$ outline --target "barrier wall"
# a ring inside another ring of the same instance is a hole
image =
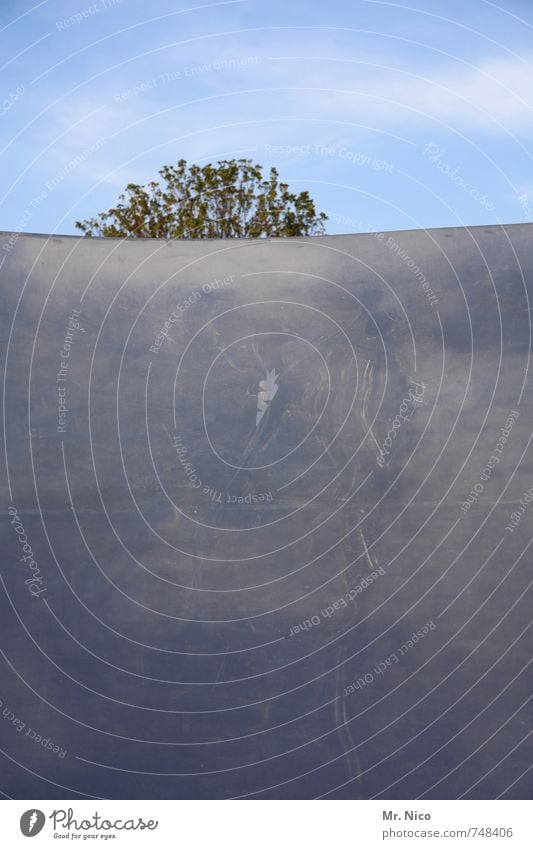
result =
[[[1,791],[12,798],[497,798],[526,798],[531,794],[530,707],[531,531],[533,496],[531,370],[532,232],[530,224],[278,240],[172,242],[0,234],[1,338],[4,364],[1,551]]]

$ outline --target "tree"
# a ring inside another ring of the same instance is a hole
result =
[[[173,239],[282,237],[322,234],[327,216],[324,212],[317,213],[314,203],[306,190],[297,194],[290,192],[288,184],[279,181],[278,171],[272,167],[268,178],[263,179],[262,167],[248,159],[226,160],[213,164],[187,166],[186,160],[180,159],[176,166],[165,166],[159,171],[162,181],[151,181],[145,186],[132,183],[128,184],[117,205],[93,218],[75,222],[76,226],[87,236],[100,236],[120,238],[137,237]]]

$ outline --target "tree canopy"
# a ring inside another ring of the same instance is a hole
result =
[[[149,182],[146,186],[131,183],[127,185],[116,206],[91,218],[76,222],[76,227],[87,236],[100,236],[120,238],[136,237],[174,239],[284,237],[322,234],[327,216],[324,212],[318,213],[314,202],[307,191],[296,193],[290,191],[288,184],[280,181],[277,168],[271,167],[268,177],[263,178],[263,167],[248,159],[224,160],[212,165],[187,165],[187,161],[181,158],[175,166],[165,166],[158,171],[162,180]]]

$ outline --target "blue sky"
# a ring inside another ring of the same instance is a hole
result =
[[[22,0],[2,0],[0,17],[1,73],[0,112],[1,199],[0,229],[75,234],[74,221],[110,207],[128,182],[145,182],[156,177],[159,168],[180,158],[201,163],[242,156],[277,168],[295,190],[309,189],[319,208],[330,215],[327,230],[331,233],[529,221],[533,216],[533,2],[520,0],[449,2],[418,0],[404,3],[381,0],[238,0],[217,3],[167,0],[46,0],[32,4]]]

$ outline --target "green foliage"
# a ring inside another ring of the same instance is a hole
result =
[[[297,194],[289,191],[288,184],[279,181],[277,169],[271,168],[268,178],[263,179],[262,167],[247,159],[225,160],[212,164],[188,166],[182,158],[176,166],[164,166],[159,172],[162,182],[152,181],[145,186],[129,183],[116,206],[92,218],[76,222],[76,227],[87,236],[161,238],[167,239],[284,237],[320,234],[324,232],[325,212],[316,213],[315,205],[306,190]]]

